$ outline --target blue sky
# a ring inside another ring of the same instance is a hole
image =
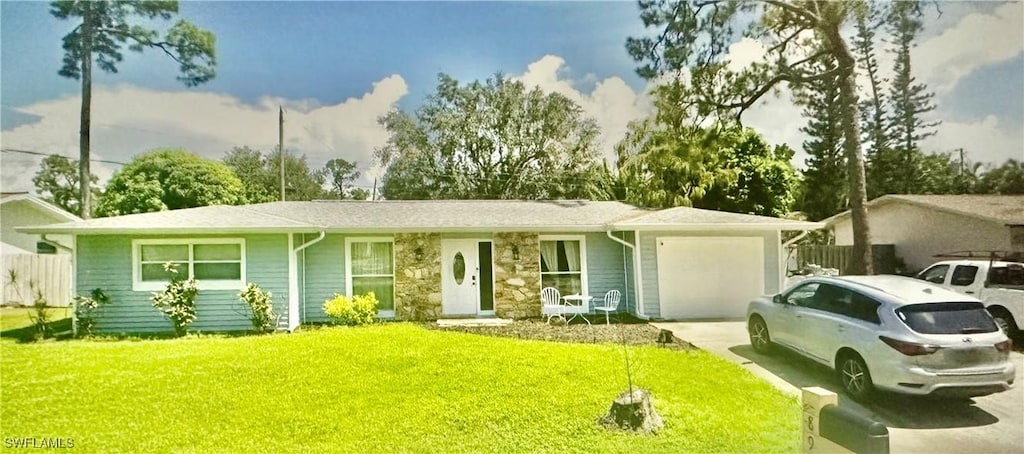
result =
[[[464,81],[485,78],[499,70],[549,91],[561,92],[580,103],[604,129],[602,149],[608,154],[629,121],[651,114],[646,82],[634,74],[635,66],[624,50],[625,38],[644,33],[633,2],[375,3],[333,2],[182,2],[181,16],[217,34],[218,76],[213,82],[189,90],[175,80],[175,65],[159,52],[127,53],[117,75],[99,74],[95,77],[93,142],[96,158],[120,161],[155,147],[182,146],[215,159],[234,145],[248,145],[267,150],[276,143],[276,106],[283,103],[288,110],[286,130],[288,148],[307,155],[314,166],[338,156],[358,162],[364,170],[372,170],[371,150],[387,138],[374,120],[391,108],[415,109],[434,88],[439,71]],[[1021,3],[941,2],[942,16],[931,12],[914,58],[919,78],[936,91],[939,108],[933,114],[945,123],[927,145],[933,152],[965,147],[971,160],[992,161],[1024,158],[1024,44]],[[50,17],[47,3],[2,1],[0,5],[0,122],[4,147],[77,156],[78,82],[57,76],[62,54],[60,40],[74,25]],[[802,140],[799,112],[785,96],[752,110],[746,121],[773,142],[785,142],[798,149]],[[3,190],[28,190],[39,158],[3,152]],[[104,179],[118,166],[101,164],[95,168]],[[742,60],[750,46],[736,46],[735,58]]]

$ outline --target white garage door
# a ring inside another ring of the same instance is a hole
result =
[[[764,293],[764,239],[760,237],[657,237],[658,284],[662,319],[722,318],[743,317],[750,300]]]

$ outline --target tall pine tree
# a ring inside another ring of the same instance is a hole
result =
[[[800,130],[808,135],[809,139],[803,142],[803,149],[808,155],[798,197],[798,208],[805,213],[810,220],[821,220],[845,210],[848,204],[848,188],[844,183],[847,179],[847,165],[842,147],[843,139],[843,131],[841,121],[839,85],[836,77],[829,77],[803,87],[795,93],[795,99],[803,108],[802,114],[809,122]],[[831,62],[822,62],[822,72],[832,71]]]
[[[941,188],[933,188],[927,183],[933,177],[924,175],[925,159],[919,144],[922,140],[934,134],[938,122],[925,121],[923,115],[935,109],[933,101],[934,93],[929,92],[924,83],[919,83],[912,73],[911,57],[910,53],[917,35],[923,28],[920,3],[911,1],[893,3],[888,18],[888,25],[895,47],[894,75],[889,94],[890,111],[888,119],[892,150],[895,162],[886,164],[893,165],[894,174],[891,179],[883,180],[876,189],[878,194],[899,193],[943,192]]]

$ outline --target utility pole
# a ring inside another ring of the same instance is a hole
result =
[[[377,180],[377,178],[375,177],[372,191],[370,200],[372,201],[376,200]]]
[[[284,126],[283,107],[279,106],[279,149],[280,171],[280,200],[285,202],[285,160],[284,137]]]

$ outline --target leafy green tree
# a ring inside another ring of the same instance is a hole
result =
[[[379,119],[390,135],[387,144],[377,150],[377,158],[386,169],[381,192],[387,199],[533,199],[598,198],[603,195],[593,178],[600,170],[596,140],[598,129],[594,121],[584,115],[580,107],[561,94],[545,94],[538,88],[529,89],[521,82],[512,80],[500,74],[484,82],[475,81],[464,85],[441,73],[436,90],[413,115],[397,109]]]
[[[855,76],[856,59],[843,35],[844,30],[869,13],[871,5],[863,1],[811,1],[791,2],[780,0],[692,0],[684,1],[646,0],[640,2],[640,17],[646,27],[655,29],[655,35],[629,38],[625,47],[639,64],[638,74],[649,79],[671,76],[687,87],[684,106],[700,114],[739,120],[744,112],[764,96],[786,87],[799,89],[801,85],[836,76],[840,94],[839,106],[843,130],[843,146],[846,162],[853,230],[853,251],[850,269],[855,274],[872,274],[872,262],[869,226],[867,220],[864,157],[861,146],[859,101]],[[744,36],[762,41],[767,51],[764,62],[753,63],[737,70],[726,61],[730,45]],[[816,62],[831,60],[834,69],[822,72]]]
[[[243,182],[247,199],[252,203],[259,203],[280,200],[280,154],[276,150],[265,155],[261,151],[245,147],[236,147],[226,153],[223,161]],[[323,170],[311,170],[305,156],[297,157],[291,154],[285,154],[285,171],[286,199],[296,201],[312,200],[324,198],[325,194],[324,188],[325,178]]]
[[[360,176],[360,172],[356,170],[356,163],[351,163],[344,159],[340,158],[336,158],[328,161],[325,165],[324,170],[331,188],[330,195],[339,199],[351,199],[364,200],[369,197],[365,190],[357,188],[353,186],[355,180]]]
[[[687,131],[680,131],[671,123],[659,123],[656,119],[632,123],[625,139],[617,146],[620,178],[625,186],[626,200],[637,205],[658,208],[684,206],[772,216],[781,216],[788,213],[792,204],[797,174],[790,163],[794,151],[785,146],[770,147],[759,134],[750,129],[721,125],[712,128],[686,127]],[[668,119],[664,114],[655,118]]]
[[[975,188],[975,192],[989,194],[1005,194],[1024,195],[1024,162],[1011,159],[1000,166],[992,169],[986,172],[982,175]]]
[[[110,179],[97,207],[97,215],[102,217],[214,205],[236,205],[246,203],[245,192],[242,183],[226,165],[218,161],[205,159],[193,153],[178,149],[165,149],[152,151],[137,156]]]
[[[52,2],[50,12],[55,18],[75,21],[76,27],[63,38],[64,58],[58,75],[81,81],[79,192],[82,217],[87,218],[91,214],[90,163],[90,143],[92,70],[94,59],[100,70],[110,73],[117,73],[117,65],[123,60],[122,47],[138,53],[146,49],[159,49],[179,64],[180,80],[187,86],[194,86],[211,80],[215,75],[214,35],[182,19],[168,29],[164,37],[160,38],[157,30],[146,27],[158,20],[170,20],[178,11],[178,2],[166,0],[156,1],[132,0],[92,0],[88,1],[62,0]]]
[[[38,192],[48,201],[70,213],[82,216],[80,200],[78,193],[80,173],[77,161],[58,155],[50,155],[41,162],[40,169],[33,178],[33,182]],[[99,196],[99,190],[97,186],[98,180],[97,176],[90,174],[90,189],[94,197]]]

